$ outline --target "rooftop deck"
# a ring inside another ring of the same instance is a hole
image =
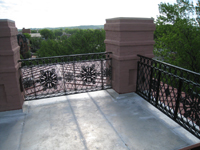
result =
[[[93,150],[97,149],[106,150],[120,150],[124,149],[135,150],[177,150],[184,147],[200,142],[197,138],[183,128],[135,93],[123,94],[117,94],[114,90],[110,89],[95,92],[91,92],[51,98],[31,101],[26,101],[24,104],[23,113],[21,110],[4,112],[0,112],[0,149],[3,150],[46,150],[76,150],[89,149]]]

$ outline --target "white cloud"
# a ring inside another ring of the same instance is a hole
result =
[[[24,28],[39,27],[59,27],[64,26],[87,25],[102,25],[105,23],[105,19],[109,18],[118,17],[148,17],[146,18],[155,17],[159,14],[158,9],[158,4],[162,1],[158,0],[152,0],[154,1],[146,0],[141,1],[135,0],[125,0],[121,1],[111,0],[103,0],[99,1],[89,0],[55,0],[57,1],[43,0],[0,0],[0,19],[10,19],[15,21],[17,28],[21,28],[26,27]],[[164,0],[164,2],[169,2],[173,3],[175,0],[168,1]]]

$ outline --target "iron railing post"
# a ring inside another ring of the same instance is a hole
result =
[[[112,71],[113,73],[112,68],[113,68],[112,65],[112,56],[110,59],[110,72],[111,70],[110,75],[111,89],[112,87]]]
[[[148,101],[150,101],[151,97],[151,93],[152,83],[153,69],[152,62],[151,60],[151,64],[150,68],[151,66],[150,79],[149,88]]]
[[[20,75],[19,81],[20,87],[20,91],[23,92],[24,90],[22,80],[22,76]],[[20,71],[21,71],[21,70],[20,69]]]
[[[66,89],[65,80],[64,67],[64,62],[61,64],[62,66],[63,77],[64,83],[64,92],[66,95]]]
[[[34,91],[35,95],[34,93],[36,99],[37,96],[35,86],[35,81],[33,75],[32,66],[30,67],[31,69],[31,73],[33,80]]]
[[[136,88],[136,93],[139,92],[139,88],[138,90],[139,86],[139,82],[138,84],[139,80],[139,64],[140,62],[138,60],[137,65],[137,75]]]
[[[75,65],[74,56],[73,59],[73,66],[74,78],[74,88],[75,86],[74,90],[75,88],[75,94],[77,90],[76,88],[76,84],[75,73]]]
[[[157,86],[156,93],[156,102],[155,106],[157,107],[158,103],[159,91],[160,83],[160,79],[161,73],[160,69],[157,70],[159,71],[158,74]]]
[[[101,77],[102,89],[102,91],[104,87],[103,84],[103,60],[101,58]]]
[[[174,119],[175,121],[178,115],[178,110],[180,102],[181,96],[181,92],[183,81],[180,77],[179,82],[178,93],[177,97],[175,110],[174,115]]]

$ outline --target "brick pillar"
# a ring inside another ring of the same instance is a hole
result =
[[[17,36],[18,32],[16,27],[15,26],[15,22],[10,20],[4,19],[0,19],[0,111],[4,111],[17,109],[21,109],[23,104],[23,94],[20,89],[20,81],[19,83],[20,75],[20,69],[19,71],[20,64],[17,62],[20,58],[20,48],[18,45],[17,40]]]
[[[154,20],[149,18],[125,18],[124,17],[120,18],[106,19],[106,23],[104,26],[106,33],[106,37],[105,41],[106,47],[106,52],[113,52],[112,59],[112,85],[114,90],[119,93],[123,93],[134,92],[136,91],[137,69],[137,62],[140,58],[136,56],[139,54],[152,58],[153,56],[153,46],[154,44],[153,35],[155,28]]]

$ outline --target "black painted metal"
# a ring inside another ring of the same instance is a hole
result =
[[[111,63],[112,59],[108,56],[112,53],[109,52],[105,53],[104,51],[100,53],[94,53],[71,55],[50,57],[46,57],[33,59],[27,59],[17,61],[21,63],[22,81],[23,86],[25,94],[25,100],[30,100],[50,97],[71,94],[93,91],[111,88]]]
[[[200,138],[200,79],[200,74],[175,66],[146,57],[139,55],[140,59],[138,63],[137,83],[136,92],[146,100],[182,126],[197,137]]]
[[[24,91],[22,82],[22,78],[20,74],[19,82],[20,86],[20,91],[23,92]]]

